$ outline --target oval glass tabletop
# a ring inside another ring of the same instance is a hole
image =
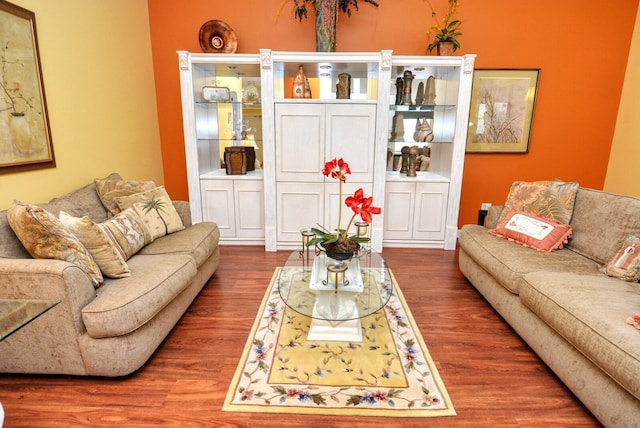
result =
[[[327,257],[324,253],[317,254],[294,251],[280,271],[277,280],[279,294],[288,307],[301,314],[316,319],[330,321],[343,321],[363,318],[376,312],[386,305],[392,293],[392,281],[384,260],[378,253],[368,252],[345,262],[346,270],[331,271],[331,266],[341,263]]]

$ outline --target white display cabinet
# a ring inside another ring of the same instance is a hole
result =
[[[387,97],[388,119],[386,126],[389,158],[386,175],[386,189],[384,246],[425,247],[455,249],[457,241],[457,228],[468,121],[475,55],[436,57],[393,56]],[[423,160],[429,165],[427,170],[417,172],[415,177],[409,177],[399,171],[401,167],[401,150],[405,147],[417,146],[422,154],[427,151],[428,158]],[[411,96],[397,94],[398,77],[405,83],[404,75],[407,71],[410,76]],[[416,133],[418,122],[428,121],[432,137],[428,141],[422,141],[422,136]]]
[[[263,157],[261,77],[258,55],[195,54],[179,50],[179,59],[184,133],[190,208],[194,222],[213,221],[219,224],[222,243],[245,244],[264,244],[264,205],[262,161]],[[255,154],[255,161],[248,165],[246,174],[228,175],[225,163],[225,147],[250,146]]]
[[[372,249],[380,252],[385,245],[455,249],[466,136],[475,54],[457,57],[393,56],[391,51],[354,53],[278,52],[264,49],[258,54],[194,54],[179,50],[179,57],[189,196],[194,221],[213,220],[219,223],[223,243],[248,244],[263,243],[267,252],[300,246],[300,229],[321,225],[336,228],[339,199],[337,182],[321,175],[325,161],[341,157],[350,164],[352,174],[347,177],[343,198],[360,187],[374,198],[374,205],[383,207],[382,215],[374,216],[370,231]],[[243,175],[228,175],[223,164],[224,147],[251,144],[255,149],[258,168]],[[430,152],[429,169],[409,178],[395,170],[401,149],[404,145],[424,147]],[[293,80],[302,65],[310,83],[312,98],[293,98]],[[411,73],[411,105],[396,102],[396,82],[406,71]],[[417,119],[427,121],[433,130],[433,142],[414,142],[413,134]],[[336,96],[336,83],[343,72],[351,78],[351,91],[347,100]],[[229,88],[229,100],[209,100],[205,98],[219,95],[216,88],[203,95],[203,87]],[[403,141],[393,141],[394,117],[402,113]],[[427,103],[417,91],[428,83],[431,90]],[[343,222],[349,221],[350,213],[344,212]]]

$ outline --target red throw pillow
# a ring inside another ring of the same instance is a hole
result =
[[[533,248],[539,251],[549,252],[562,247],[572,235],[572,230],[570,225],[561,223],[544,217],[531,214],[512,208],[508,213],[504,220],[497,225],[496,228],[488,231],[493,235],[513,241],[527,247]]]

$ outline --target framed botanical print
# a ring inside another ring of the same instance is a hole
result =
[[[38,47],[34,13],[5,1],[0,0],[0,84],[0,173],[5,173],[44,168],[55,167],[55,162],[47,111]]]
[[[485,70],[481,69],[474,72],[468,132],[466,146],[466,153],[528,153],[529,144],[540,70],[536,69],[513,69]]]

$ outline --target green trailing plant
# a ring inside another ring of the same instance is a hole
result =
[[[462,21],[458,19],[453,19],[453,16],[459,8],[459,0],[448,0],[449,8],[447,12],[440,21],[437,19],[437,15],[429,1],[427,0],[432,10],[432,17],[435,22],[429,29],[427,33],[428,38],[433,37],[434,41],[428,45],[428,51],[431,52],[441,42],[452,42],[454,47],[454,51],[460,48],[458,37],[462,35],[458,28],[462,25]]]
[[[292,14],[294,18],[302,22],[303,18],[307,20],[308,14],[307,5],[312,5],[316,11],[323,10],[323,7],[331,1],[337,1],[337,6],[339,10],[345,13],[350,17],[352,12],[352,6],[357,12],[358,8],[358,0],[282,0],[279,6],[276,19],[278,18],[284,7],[288,2],[293,2]],[[362,0],[363,2],[371,4],[375,7],[379,6],[378,2],[371,0]]]

